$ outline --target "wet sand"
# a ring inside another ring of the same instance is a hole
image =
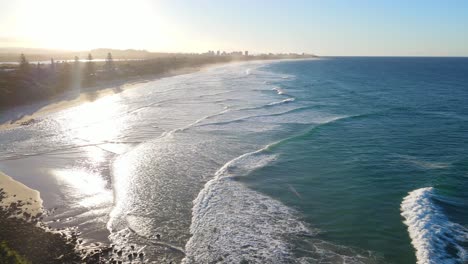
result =
[[[23,125],[27,125],[36,121],[36,119],[48,114],[88,102],[93,101],[106,96],[122,92],[122,91],[136,87],[135,84],[143,83],[159,79],[178,75],[191,73],[199,71],[214,65],[215,64],[197,67],[180,69],[161,74],[149,75],[145,76],[128,78],[114,81],[106,81],[96,86],[80,89],[75,89],[47,100],[3,110],[0,110],[0,130],[9,129]]]
[[[75,249],[77,240],[74,232],[60,232],[51,230],[41,222],[43,215],[42,201],[38,192],[13,179],[0,171],[0,242],[10,250],[12,250],[23,258],[34,263],[71,263],[79,261],[82,258]],[[0,262],[3,261],[0,257]]]
[[[21,207],[22,213],[34,216],[42,214],[42,201],[38,191],[34,190],[19,182],[14,180],[10,177],[4,173],[0,172],[0,189],[3,194],[3,198],[0,202],[0,206],[4,208],[8,207],[12,204],[23,204]]]
[[[105,260],[128,260],[132,258],[134,264],[144,259],[144,253],[139,248],[120,248],[107,244],[103,244],[97,241],[106,241],[109,234],[105,226],[105,220],[99,228],[88,228],[101,231],[85,235],[89,239],[84,240],[79,228],[71,228],[65,216],[61,214],[63,210],[64,197],[59,197],[56,188],[62,187],[51,175],[49,168],[57,166],[56,159],[41,155],[37,157],[26,157],[28,166],[24,166],[24,159],[3,161],[2,169],[7,173],[14,175],[15,179],[0,171],[0,242],[6,242],[6,246],[33,263],[101,263]],[[48,115],[65,109],[73,107],[134,88],[139,84],[163,78],[199,71],[210,66],[194,68],[186,68],[162,74],[103,83],[101,85],[76,91],[71,91],[46,101],[21,106],[0,112],[0,130],[6,130],[35,122]],[[65,167],[69,164],[65,160],[61,166]],[[75,154],[69,153],[72,160]],[[74,211],[75,214],[87,213]],[[36,190],[43,190],[42,195]],[[32,184],[28,186],[20,182]]]

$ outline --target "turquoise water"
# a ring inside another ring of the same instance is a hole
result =
[[[157,263],[325,263],[414,263],[447,264],[467,262],[468,218],[468,58],[324,58],[314,60],[234,63],[210,68],[200,72],[134,84],[133,88],[74,107],[36,117],[32,124],[0,131],[0,170],[40,192],[45,207],[56,212],[45,221],[52,226],[78,228],[86,246],[95,242],[112,243],[118,248],[134,247],[145,252],[145,259]],[[11,113],[22,115],[21,107]]]
[[[426,246],[418,245],[421,251],[427,247],[430,263],[461,263],[468,258],[456,255],[467,249],[468,197],[468,59],[444,58],[332,58],[315,61],[291,62],[268,66],[268,70],[295,76],[275,83],[286,91],[288,95],[296,98],[295,102],[304,107],[296,111],[312,112],[317,111],[332,113],[341,117],[323,124],[298,127],[294,124],[282,124],[297,132],[268,150],[278,155],[277,160],[242,179],[251,187],[278,199],[299,211],[307,222],[321,230],[319,238],[339,244],[373,251],[383,262],[398,263],[416,263],[416,256],[401,211],[401,203],[408,193],[421,188],[432,187],[424,190],[430,197],[426,206],[436,206],[437,213],[443,214],[442,219],[430,219],[436,212],[420,215],[416,212],[410,212],[411,216],[419,219],[429,233]],[[463,226],[444,228],[446,220]],[[414,202],[418,203],[423,197],[416,197]],[[431,241],[431,237],[440,237],[438,241]],[[429,217],[430,221],[424,223],[424,217]]]

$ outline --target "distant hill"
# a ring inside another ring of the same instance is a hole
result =
[[[87,57],[90,52],[94,58],[99,59],[105,59],[109,51],[115,59],[144,59],[164,56],[163,53],[154,53],[144,50],[137,50],[131,49],[123,50],[103,48],[95,49],[88,51],[76,51],[58,50],[48,49],[32,48],[10,47],[0,48],[0,62],[15,62],[19,60],[20,54],[24,54],[29,61],[39,61],[48,60],[53,57],[56,60],[70,60],[77,56],[83,59]]]
[[[101,58],[105,58],[109,52],[111,53],[114,58],[119,58],[123,59],[125,58],[134,59],[147,58],[151,57],[151,52],[144,50],[140,50],[128,49],[124,50],[112,49],[101,48],[99,49],[93,49],[85,54],[90,53],[94,56],[92,57]]]

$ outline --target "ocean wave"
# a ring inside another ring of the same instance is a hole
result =
[[[278,87],[275,87],[271,89],[276,91],[278,95],[285,95],[286,94],[284,90]]]
[[[406,162],[411,164],[419,168],[427,170],[436,169],[443,169],[447,168],[451,166],[451,163],[447,162],[442,162],[430,161],[407,155],[395,155],[398,157],[402,159]]]
[[[408,231],[412,241],[412,244],[416,250],[417,264],[445,264],[466,263],[468,260],[466,249],[461,245],[468,242],[468,230],[461,225],[451,222],[440,207],[432,200],[437,197],[433,187],[427,187],[415,190],[409,193],[403,200],[401,204],[401,214],[405,219],[404,223],[408,226]]]
[[[175,129],[170,131],[164,132],[161,136],[161,137],[172,136],[174,133],[186,131],[186,130],[191,128],[204,121],[211,118],[222,115],[227,112],[230,111],[229,107],[224,107],[224,110],[221,111],[217,113],[205,116],[196,120],[193,122],[183,127]]]
[[[275,118],[274,123],[291,123],[310,124],[314,124],[319,125],[328,123],[345,117],[341,116],[337,116],[324,113],[317,112],[308,114],[306,111],[315,108],[310,106],[306,107],[300,107],[285,111],[276,113],[262,114],[257,114],[249,115],[233,119],[223,121],[206,123],[198,125],[197,127],[212,126],[220,126],[227,125],[235,123],[239,123],[255,119],[262,118],[259,120],[263,122],[270,121],[268,118]]]
[[[283,100],[276,102],[269,103],[267,106],[273,106],[282,104],[289,103],[295,101],[295,98],[293,97],[289,97],[291,98],[287,98]]]
[[[195,200],[192,212],[192,223],[190,229],[192,236],[186,245],[186,256],[183,263],[210,263],[214,261],[219,261],[225,263],[240,263],[245,260],[249,263],[285,263],[294,261],[289,244],[286,240],[287,237],[303,233],[310,233],[309,229],[295,217],[295,212],[278,201],[245,187],[242,183],[233,178],[244,175],[254,170],[265,166],[277,158],[276,156],[265,152],[269,147],[257,151],[245,154],[234,159],[227,163],[217,171],[214,178],[208,182]]]
[[[253,110],[264,109],[262,108],[267,108],[292,102],[296,100],[294,97],[290,97],[279,101],[277,101],[262,105],[250,107],[241,108],[236,110],[237,111]]]
[[[258,105],[260,106],[247,107],[236,109],[236,111],[240,111],[257,110],[267,108],[288,103],[290,103],[296,100],[294,97],[288,97],[288,98],[278,101],[271,102],[266,104]]]
[[[194,263],[316,263],[375,263],[373,256],[347,247],[337,245],[314,238],[319,233],[301,221],[295,210],[268,196],[255,191],[247,187],[236,179],[268,165],[276,160],[277,156],[270,151],[282,141],[278,141],[259,150],[242,155],[228,162],[217,171],[214,178],[207,182],[205,186],[194,201],[194,206],[192,210],[192,222],[190,228],[191,237],[185,247],[185,257],[181,263],[187,264]],[[302,251],[301,256],[296,255],[298,249]],[[295,244],[300,243],[300,248]]]

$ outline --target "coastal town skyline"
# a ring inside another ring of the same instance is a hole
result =
[[[218,2],[208,0],[195,2],[185,1],[152,1],[148,0],[124,1],[62,1],[48,0],[42,1],[20,0],[18,1],[0,1],[0,47],[44,48],[70,50],[89,50],[97,48],[130,49],[143,49],[153,52],[165,52],[202,53],[214,48],[228,52],[241,49],[256,53],[310,53],[326,56],[468,56],[468,36],[462,33],[468,25],[467,11],[468,3],[454,0],[446,1],[358,1],[351,3],[343,1],[305,1],[297,0],[286,3],[279,1],[261,1],[253,3],[248,1]]]

